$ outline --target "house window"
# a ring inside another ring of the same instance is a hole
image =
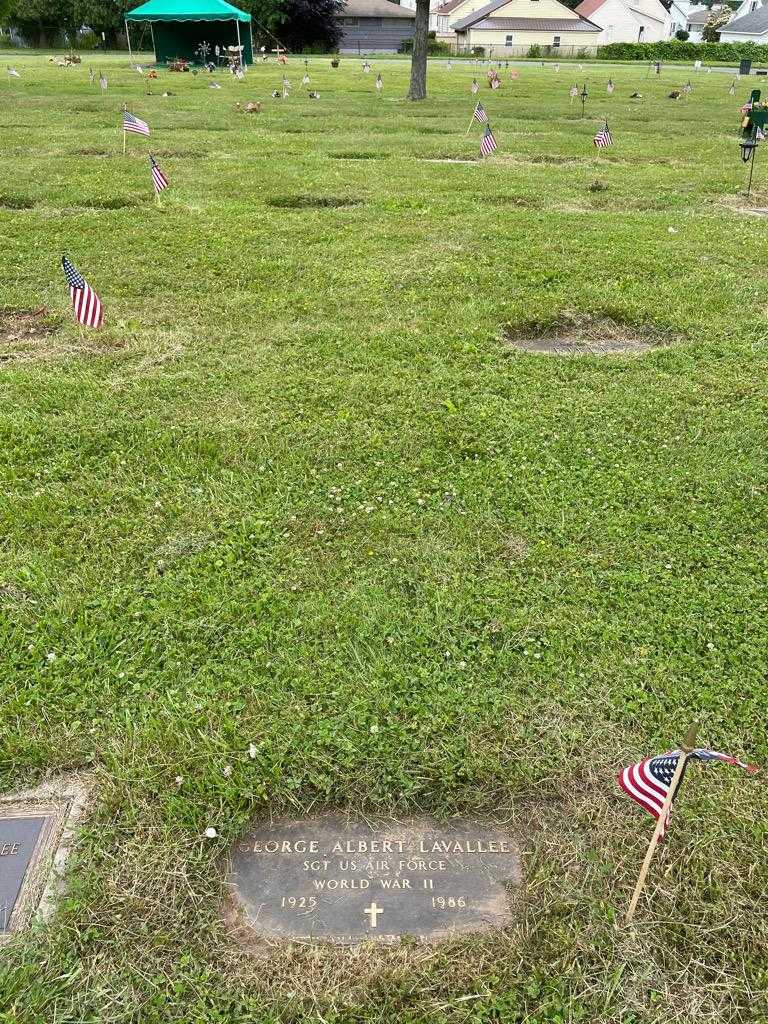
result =
[[[508,47],[513,45],[514,41],[514,36],[510,34],[508,34],[507,36],[506,34],[505,45]]]
[[[557,35],[556,34],[553,38],[553,44],[552,44],[554,48],[558,48],[560,45],[561,40],[561,36]]]
[[[641,42],[644,34],[644,26],[640,26],[638,34],[638,42]]]

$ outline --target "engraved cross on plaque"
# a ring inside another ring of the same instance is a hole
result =
[[[364,913],[370,917],[370,928],[377,928],[377,923],[378,915],[384,912],[382,908],[379,908],[374,900],[369,907],[364,909]]]

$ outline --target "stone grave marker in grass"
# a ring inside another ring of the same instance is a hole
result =
[[[228,891],[223,915],[244,945],[266,938],[311,939],[346,945],[367,940],[395,941],[404,935],[433,940],[502,926],[512,921],[512,890],[521,883],[520,854],[516,842],[501,828],[465,819],[443,824],[428,820],[350,820],[340,814],[252,827],[234,846],[226,868]]]

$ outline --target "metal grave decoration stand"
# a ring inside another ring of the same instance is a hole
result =
[[[747,104],[742,109],[744,115],[741,123],[742,133],[742,141],[740,145],[742,162],[749,164],[749,169],[746,196],[750,197],[756,151],[759,144],[765,137],[765,128],[768,123],[768,105],[761,102],[761,93],[760,89],[754,89]]]

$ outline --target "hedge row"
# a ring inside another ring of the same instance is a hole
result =
[[[768,64],[768,45],[763,45],[752,42],[734,43],[695,43],[672,39],[666,41],[651,43],[612,43],[598,48],[598,58],[616,60],[677,61],[700,60],[713,63],[724,62],[737,62],[742,58]]]

